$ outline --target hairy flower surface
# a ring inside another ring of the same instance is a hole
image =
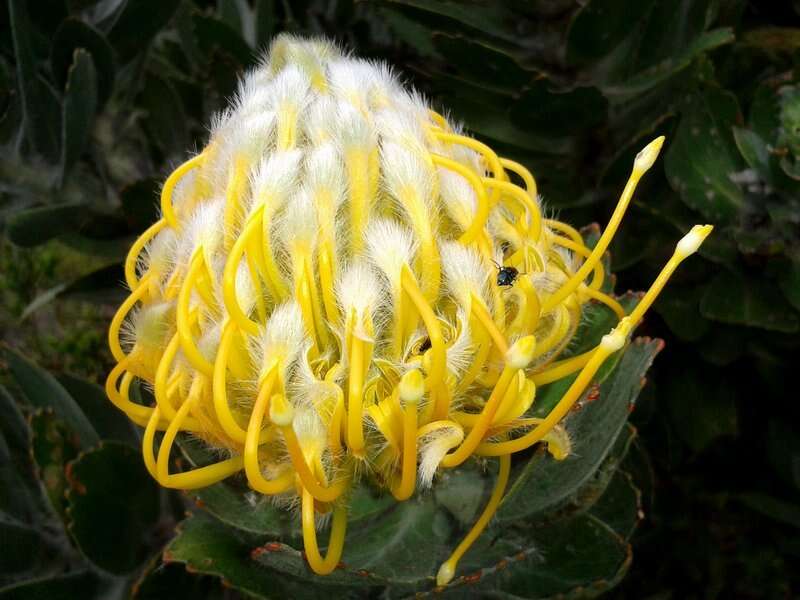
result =
[[[620,349],[679,263],[697,249],[712,227],[698,225],[679,242],[672,258],[631,314],[601,289],[605,276],[602,260],[641,178],[656,160],[664,138],[656,139],[640,152],[611,220],[592,248],[572,226],[544,217],[533,176],[520,164],[503,158],[430,109],[421,97],[404,89],[385,66],[351,58],[329,43],[281,36],[263,63],[245,76],[230,109],[215,119],[208,147],[176,169],[165,182],[161,198],[162,217],[133,244],[125,267],[131,293],[111,322],[109,342],[117,364],[106,382],[109,399],[145,430],[142,453],[149,472],[165,487],[187,489],[205,487],[243,470],[250,487],[286,505],[299,504],[307,562],[316,573],[329,574],[339,562],[345,540],[348,491],[362,479],[387,490],[400,502],[433,483],[438,473],[475,457],[499,457],[499,473],[491,499],[470,532],[437,573],[440,585],[453,579],[458,561],[491,520],[507,485],[512,455],[543,441],[556,459],[569,455],[570,441],[560,423],[608,357]],[[621,319],[596,348],[567,359],[558,359],[576,331],[586,302],[602,302]],[[183,431],[203,440],[224,459],[177,474],[169,471],[175,437]],[[546,418],[529,417],[538,386],[578,373],[576,379]],[[324,557],[316,544],[317,515],[332,513],[330,541]],[[155,406],[134,403],[128,394],[135,379],[154,389]]]

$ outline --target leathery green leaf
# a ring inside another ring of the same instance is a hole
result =
[[[84,453],[71,463],[68,470],[69,490],[67,495],[70,531],[82,551],[94,564],[111,573],[127,573],[136,568],[147,556],[147,538],[155,526],[159,511],[158,487],[145,468],[138,450],[116,442],[107,442],[98,447]]]

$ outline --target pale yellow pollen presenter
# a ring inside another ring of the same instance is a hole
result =
[[[437,475],[476,457],[498,457],[499,472],[493,493],[476,523],[437,572],[439,586],[455,577],[459,561],[488,524],[504,495],[513,455],[543,441],[556,458],[567,455],[570,441],[559,423],[587,389],[604,360],[622,348],[679,263],[698,249],[712,226],[696,226],[677,244],[673,257],[631,314],[603,290],[603,258],[642,177],[657,159],[664,138],[652,140],[635,158],[630,178],[600,238],[590,248],[575,228],[543,216],[534,177],[521,165],[501,157],[429,107],[420,96],[402,87],[386,65],[355,59],[325,41],[280,36],[262,63],[243,78],[231,107],[214,119],[209,144],[168,176],[161,195],[161,218],[134,243],[124,267],[130,292],[110,325],[109,343],[117,364],[106,381],[109,399],[145,430],[142,450],[147,469],[164,487],[194,490],[240,473],[254,491],[298,504],[308,566],[322,576],[337,568],[347,539],[348,497],[354,485],[382,487],[400,503],[436,483]],[[619,317],[619,324],[587,353],[559,360],[580,322],[584,305],[602,302]],[[203,440],[221,460],[199,468],[171,472],[174,441],[183,432]],[[538,386],[578,373],[575,381],[545,419],[529,417]],[[128,393],[136,379],[155,389],[153,407],[132,402]],[[318,515],[331,514],[329,543],[323,556],[317,542]]]

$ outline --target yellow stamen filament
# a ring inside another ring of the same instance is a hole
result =
[[[422,377],[418,370],[413,370],[404,375],[399,385],[399,398],[404,403],[403,412],[403,433],[401,479],[398,487],[392,490],[394,497],[399,501],[404,501],[411,497],[414,491],[417,469],[417,406],[424,392],[424,386]]]
[[[256,401],[252,411],[247,431],[244,448],[244,457],[243,461],[245,470],[250,486],[261,493],[272,495],[283,493],[292,487],[294,480],[294,475],[290,470],[273,480],[267,480],[262,474],[259,459],[259,445],[262,431],[263,417],[267,410],[267,404],[277,376],[277,371],[273,367],[262,381]]]
[[[500,162],[503,167],[504,168],[511,171],[519,176],[524,182],[526,191],[528,192],[529,196],[535,199],[538,191],[536,182],[533,176],[528,169],[519,163],[505,158],[500,158]]]
[[[364,452],[363,417],[362,413],[364,377],[363,366],[365,362],[366,342],[354,334],[351,339],[349,360],[350,368],[350,376],[348,381],[347,422],[347,441],[351,452],[358,457],[362,457]]]
[[[302,499],[302,526],[304,545],[307,559],[312,569],[319,575],[326,575],[331,573],[339,563],[343,550],[345,538],[347,519],[347,510],[345,505],[340,505],[334,508],[331,531],[327,553],[324,560],[319,551],[316,534],[315,519],[315,503],[314,498],[307,490],[303,488]]]
[[[557,236],[552,236],[552,242],[557,245],[566,248],[587,259],[591,256],[591,251],[582,244],[579,244],[573,240]],[[601,287],[605,277],[605,270],[602,261],[598,261],[594,266],[593,276],[589,287],[593,289],[597,290]]]
[[[136,273],[136,266],[142,251],[147,244],[161,231],[168,225],[166,219],[161,219],[152,225],[136,240],[127,254],[124,266],[125,279],[128,286],[132,291],[136,289],[139,283]]]
[[[223,219],[223,227],[225,234],[224,240],[225,250],[227,251],[235,240],[236,223],[241,207],[241,201],[244,195],[247,179],[248,161],[242,156],[237,156],[234,160],[232,171],[229,177],[228,185],[226,191],[226,200]]]
[[[458,239],[459,242],[466,245],[476,240],[483,230],[489,217],[489,202],[485,188],[480,178],[475,173],[456,161],[440,155],[433,154],[431,156],[433,163],[439,166],[447,168],[457,173],[467,180],[475,192],[477,201],[476,212],[470,226]]]
[[[508,194],[518,201],[525,210],[528,217],[525,223],[520,224],[524,232],[529,233],[533,240],[537,241],[541,231],[542,221],[541,211],[536,200],[532,198],[528,192],[510,182],[498,180],[493,178],[483,178],[484,185],[497,189]]]
[[[126,355],[122,348],[119,340],[120,330],[125,319],[136,304],[146,298],[148,291],[146,283],[153,275],[147,274],[142,279],[139,286],[129,295],[116,312],[109,326],[108,336],[108,340],[112,355],[118,363],[125,359]]]
[[[260,226],[260,219],[263,209],[259,209],[248,221],[241,235],[234,243],[225,265],[223,272],[222,286],[224,303],[231,317],[241,329],[252,335],[256,335],[258,331],[258,324],[250,319],[242,310],[236,295],[236,279],[241,258],[243,253],[249,242],[249,238],[255,234]]]
[[[500,457],[498,476],[489,501],[480,516],[467,535],[457,547],[448,559],[441,566],[437,574],[437,585],[443,586],[449,583],[455,575],[458,563],[463,556],[484,530],[495,513],[502,499],[509,477],[511,460],[509,455],[504,455]]]
[[[202,165],[204,158],[204,154],[199,154],[185,162],[173,171],[164,184],[161,194],[161,210],[164,218],[169,226],[176,230],[180,229],[178,220],[172,204],[172,195],[176,186],[185,174]]]
[[[351,223],[351,230],[350,242],[351,254],[355,256],[361,253],[364,248],[364,236],[374,195],[374,187],[378,181],[373,181],[370,171],[370,154],[366,151],[361,149],[349,150],[346,162],[349,185],[349,207]]]
[[[328,486],[320,484],[308,464],[304,455],[293,426],[294,410],[282,394],[275,394],[271,400],[269,410],[271,420],[279,427],[284,438],[293,466],[305,489],[317,500],[321,502],[332,502],[345,492],[349,484],[346,479],[340,480]]]
[[[595,264],[601,260],[613,237],[623,217],[632,198],[640,179],[652,164],[658,154],[665,138],[659,137],[646,147],[639,155],[626,185],[606,228],[588,258],[576,273],[554,294],[545,300],[542,308],[543,312],[547,312],[564,300],[571,293],[575,290],[594,268]],[[639,161],[640,156],[645,160]]]
[[[201,353],[194,341],[190,317],[190,301],[195,282],[200,272],[204,267],[203,251],[198,251],[193,256],[190,262],[190,268],[179,293],[176,317],[176,321],[181,348],[189,361],[199,372],[210,377],[213,375],[213,366]]]
[[[480,443],[491,425],[495,415],[498,410],[506,392],[507,388],[519,370],[524,368],[529,363],[535,347],[535,338],[530,335],[518,341],[507,353],[506,364],[479,418],[462,443],[455,451],[444,458],[441,464],[445,467],[455,467],[463,463],[474,451]]]
[[[203,385],[202,380],[198,379],[194,381],[189,396],[179,409],[165,432],[160,446],[155,464],[155,469],[159,483],[164,487],[182,489],[195,489],[209,486],[241,470],[243,464],[241,456],[236,456],[213,464],[177,474],[169,474],[169,460],[170,452],[176,436],[191,408],[202,392]],[[143,439],[148,452],[152,452],[152,446],[155,430],[155,425],[160,417],[158,408],[154,408]]]

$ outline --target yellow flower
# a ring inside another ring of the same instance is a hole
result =
[[[603,234],[591,249],[568,224],[543,217],[534,177],[521,165],[501,157],[429,108],[420,96],[403,88],[385,66],[351,58],[327,42],[282,36],[275,41],[265,62],[244,77],[231,108],[215,118],[208,147],[173,171],[162,187],[161,218],[133,244],[124,270],[131,293],[112,321],[108,340],[117,363],[106,382],[109,399],[144,429],[143,456],[150,473],[165,487],[189,489],[207,486],[243,470],[252,490],[300,503],[306,556],[315,573],[329,574],[339,562],[345,538],[348,491],[363,479],[405,501],[420,487],[430,486],[440,470],[454,468],[473,456],[499,457],[499,475],[491,499],[471,531],[439,570],[438,583],[450,582],[461,557],[487,525],[503,496],[513,455],[543,440],[557,459],[569,454],[569,439],[559,422],[582,395],[605,359],[620,349],[681,260],[696,251],[712,227],[696,226],[677,246],[675,254],[631,314],[601,290],[605,275],[601,261],[641,178],[656,160],[664,138],[655,139],[636,156],[630,179]],[[579,356],[558,360],[579,325],[584,304],[599,300],[621,319],[597,347]],[[170,454],[178,432],[190,432],[228,459],[181,473],[169,473]],[[578,372],[577,378],[546,419],[528,417],[538,386]],[[324,558],[316,545],[316,514],[333,512],[331,542]],[[154,387],[156,406],[136,405],[128,396],[134,378]],[[165,432],[157,452],[153,449],[157,430]]]

